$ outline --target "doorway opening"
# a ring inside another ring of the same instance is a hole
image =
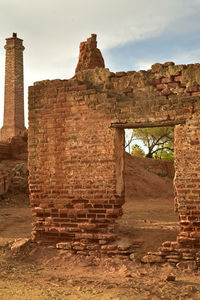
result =
[[[174,188],[173,184],[174,174],[174,152],[173,148],[174,136],[174,127],[152,127],[150,128],[131,128],[125,129],[125,167],[124,171],[125,191],[125,203],[123,206],[123,213],[122,217],[118,222],[120,235],[133,242],[138,249],[138,254],[141,256],[149,251],[156,251],[164,241],[175,241],[179,231],[179,224],[178,215],[174,209]]]

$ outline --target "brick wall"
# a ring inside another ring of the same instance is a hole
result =
[[[112,93],[113,96],[123,97],[124,100],[131,98],[137,101],[137,98],[141,103],[141,104],[146,102],[140,100],[150,100],[157,98],[157,100],[163,101],[168,99],[172,100],[178,96],[184,96],[185,99],[188,96],[199,96],[200,86],[200,64],[188,65],[175,65],[172,61],[167,63],[161,64],[157,63],[153,65],[150,70],[137,72],[135,71],[111,73],[108,69],[102,68],[94,70],[84,70],[76,74],[77,79],[81,81],[91,83],[100,89]],[[184,113],[188,113],[187,109]],[[170,104],[170,101],[165,102]],[[160,119],[164,119],[164,117]]]
[[[8,168],[7,171],[5,168],[0,170],[0,196],[4,194],[8,191],[9,185],[10,185],[13,174],[12,170]]]
[[[111,239],[115,219],[121,212],[121,207],[124,201],[124,189],[122,177],[123,167],[123,154],[124,134],[123,130],[109,129],[110,121],[103,111],[94,109],[95,101],[104,102],[106,94],[100,93],[84,84],[80,84],[75,80],[70,81],[56,81],[39,83],[29,89],[29,168],[30,172],[29,185],[31,196],[31,201],[36,220],[32,234],[36,241],[79,241],[83,239],[94,241],[99,241]],[[116,148],[120,148],[119,152],[115,152]]]
[[[77,72],[76,77],[69,80],[42,81],[29,88],[29,182],[31,203],[35,217],[35,223],[32,233],[33,239],[39,243],[46,242],[54,243],[59,242],[69,242],[66,247],[82,254],[92,250],[105,252],[109,250],[118,251],[115,245],[109,245],[109,241],[115,239],[115,221],[122,213],[122,206],[124,202],[124,128],[130,128],[175,125],[175,187],[177,208],[180,216],[181,232],[173,246],[173,251],[182,247],[200,248],[199,176],[198,172],[200,157],[199,137],[200,89],[200,65],[177,66],[171,63],[153,65],[149,71],[111,73],[108,69],[99,68]]]
[[[10,139],[8,145],[9,143],[9,157],[12,159],[22,159],[27,160],[28,156],[28,149],[27,136],[28,132],[26,131],[25,131],[23,136],[15,136]]]
[[[19,136],[11,138],[8,142],[0,142],[0,196],[4,194],[8,191],[9,186],[13,177],[13,168],[16,164],[16,160],[23,160],[27,161],[28,152],[27,145],[27,136],[25,133],[24,137]]]
[[[177,209],[180,217],[180,221],[181,231],[177,239],[180,244],[187,247],[191,245],[198,248],[200,247],[199,243],[200,237],[200,172],[199,174],[200,168],[199,164],[200,160],[200,143],[199,139],[200,135],[200,127],[199,112],[194,112],[193,116],[188,120],[185,126],[181,125],[175,127],[175,136],[176,140],[175,147],[175,155],[176,159],[175,163],[176,173],[175,179],[176,201]]]
[[[9,140],[6,142],[0,142],[0,162],[1,160],[14,159],[24,159],[26,160],[28,155],[27,142],[27,137],[26,135],[24,136],[19,136],[13,137]]]
[[[0,161],[4,159],[6,159],[10,158],[10,147],[8,143],[4,142],[0,142]]]

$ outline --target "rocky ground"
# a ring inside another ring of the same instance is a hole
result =
[[[126,203],[124,207],[124,214],[119,222],[118,235],[129,241],[138,241],[139,246],[130,257],[98,257],[94,256],[86,257],[71,255],[62,250],[47,247],[37,246],[29,240],[32,220],[31,211],[28,198],[27,183],[27,170],[25,161],[16,161],[15,170],[11,186],[8,193],[0,198],[0,300],[20,299],[99,299],[178,299],[200,299],[200,290],[199,271],[185,270],[180,270],[169,264],[155,265],[141,263],[141,257],[149,251],[154,251],[166,240],[175,240],[178,230],[178,219],[173,210],[173,192],[172,179],[159,176],[145,167],[141,160],[137,161],[126,155]],[[27,237],[22,247],[14,247],[15,242]]]

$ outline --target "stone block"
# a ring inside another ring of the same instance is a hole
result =
[[[165,260],[163,257],[156,255],[147,255],[143,257],[142,256],[141,262],[144,263],[162,263],[166,262],[166,258]]]

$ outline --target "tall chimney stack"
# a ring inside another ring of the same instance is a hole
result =
[[[23,67],[23,50],[25,49],[23,45],[23,40],[17,38],[17,33],[13,33],[12,37],[6,39],[6,44],[4,48],[6,49],[5,79],[4,105],[4,117],[3,126],[0,132],[0,140],[3,141],[13,137],[14,136],[22,134],[25,129],[24,122],[24,90]]]

